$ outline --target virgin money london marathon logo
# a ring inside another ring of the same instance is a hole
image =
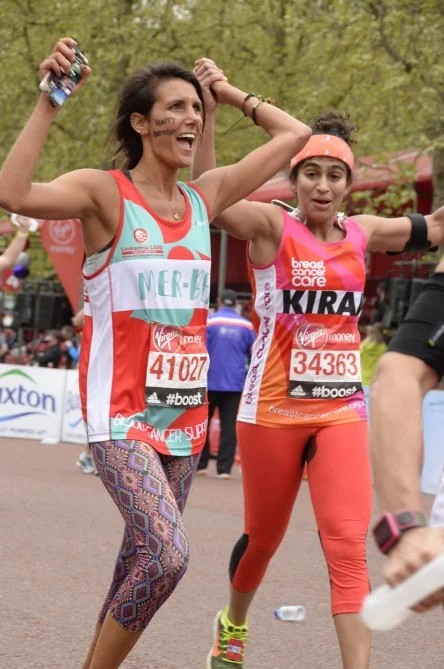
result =
[[[56,220],[49,222],[49,229],[50,235],[54,242],[61,245],[67,245],[74,239],[75,235],[75,227],[76,223],[71,220]]]
[[[174,352],[178,350],[180,343],[180,330],[174,327],[170,326],[157,326],[154,335],[154,342],[159,351]]]
[[[322,349],[328,340],[327,330],[321,326],[310,324],[304,324],[296,331],[296,340],[300,348],[307,348],[315,350]]]

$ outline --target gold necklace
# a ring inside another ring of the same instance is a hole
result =
[[[163,191],[161,189],[149,176],[145,174],[137,167],[133,169],[137,171],[145,178],[151,182],[160,193],[163,197],[169,206],[171,210],[173,217],[174,220],[179,220],[182,218],[183,214],[177,211],[175,211],[171,204],[171,203],[167,198]]]

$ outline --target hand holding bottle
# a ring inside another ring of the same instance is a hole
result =
[[[431,595],[434,600],[436,592],[436,603],[444,598],[444,551],[435,558],[406,579],[394,587],[385,585],[377,589],[365,598],[361,614],[367,626],[373,630],[389,630],[401,623],[410,615],[413,606],[417,610],[425,610],[429,607],[417,608],[420,602],[427,601]]]

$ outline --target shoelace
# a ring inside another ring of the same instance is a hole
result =
[[[229,640],[234,638],[243,642],[243,645],[247,640],[247,628],[244,626],[238,626],[230,625],[226,627],[221,624],[219,639],[220,649],[224,651],[227,649]]]

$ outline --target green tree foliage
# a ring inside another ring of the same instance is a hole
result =
[[[435,201],[444,201],[444,178],[444,65],[443,60],[444,6],[441,0],[274,0],[1,0],[0,33],[2,132],[0,138],[0,161],[4,158],[35,102],[38,79],[38,65],[59,36],[70,34],[78,40],[93,66],[93,75],[82,93],[68,102],[52,129],[35,178],[43,181],[80,166],[107,166],[113,149],[105,145],[119,86],[130,71],[147,62],[160,59],[177,60],[189,67],[203,54],[214,59],[240,88],[271,96],[281,106],[308,123],[322,110],[334,108],[348,113],[359,126],[357,156],[371,154],[382,159],[386,153],[410,147],[433,148],[436,174],[442,175],[435,183]],[[263,133],[247,119],[241,119],[228,134],[224,131],[240,117],[239,111],[221,108],[216,142],[219,164],[234,162],[263,140]]]

